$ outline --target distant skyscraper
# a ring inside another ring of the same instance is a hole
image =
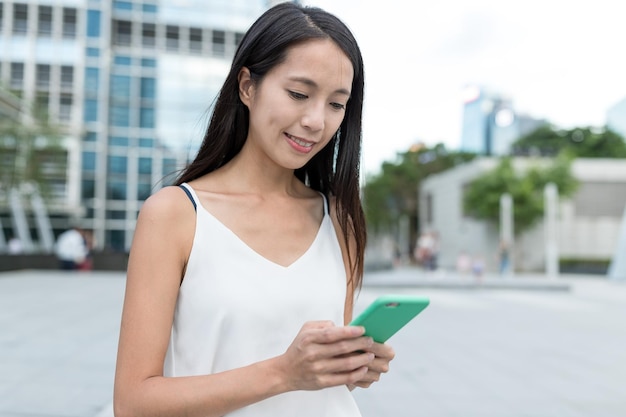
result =
[[[606,126],[613,131],[619,134],[626,139],[626,97],[608,109],[606,117]]]
[[[516,114],[510,99],[476,86],[471,86],[466,89],[465,95],[461,139],[461,150],[486,155],[505,155],[509,153],[512,143],[520,137],[546,123],[542,120],[538,120],[526,115]]]
[[[200,143],[210,107],[228,71],[233,54],[247,28],[268,6],[267,0],[152,0],[132,1],[62,0],[48,1],[0,1],[0,82],[23,101],[25,106],[35,106],[45,110],[53,121],[64,128],[68,153],[68,179],[54,188],[58,213],[80,219],[82,227],[93,229],[99,247],[126,251],[130,246],[138,211],[142,203],[152,192],[173,180],[175,171],[182,167]]]

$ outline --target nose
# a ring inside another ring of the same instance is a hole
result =
[[[325,112],[324,103],[319,103],[311,102],[309,106],[307,106],[303,115],[302,114],[301,122],[302,126],[312,131],[320,131],[324,129],[325,123]]]

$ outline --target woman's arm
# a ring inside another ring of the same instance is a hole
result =
[[[148,199],[142,208],[138,220],[129,260],[126,289],[122,318],[114,390],[114,408],[116,417],[163,416],[219,416],[284,392],[300,389],[317,389],[325,387],[353,383],[363,378],[367,372],[365,365],[372,360],[373,355],[366,353],[350,357],[341,357],[346,353],[370,348],[371,340],[362,336],[362,328],[339,327],[326,322],[306,323],[285,354],[249,366],[217,374],[187,377],[163,377],[163,364],[169,341],[177,295],[195,231],[195,217],[192,206],[182,190],[168,186]]]

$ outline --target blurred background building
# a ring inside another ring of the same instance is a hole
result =
[[[272,3],[265,0],[139,0],[132,1],[66,0],[0,1],[0,112],[6,117],[17,118],[16,108],[32,117],[35,113],[60,129],[65,156],[63,175],[47,179],[52,193],[46,202],[51,227],[56,235],[72,221],[94,232],[96,248],[123,251],[129,249],[138,211],[143,201],[158,188],[168,185],[200,144],[210,107],[227,72],[236,47],[249,26]],[[14,220],[7,204],[9,190],[1,189],[4,205],[0,217],[4,237],[15,233]],[[35,219],[27,205],[21,208],[29,225],[27,233],[36,234]]]
[[[572,173],[580,185],[573,197],[559,202],[557,228],[559,255],[562,262],[569,260],[583,260],[606,267],[611,259],[618,242],[623,211],[626,206],[626,159],[576,158],[571,166]],[[463,197],[466,186],[479,175],[495,167],[500,159],[485,157],[429,177],[423,181],[419,192],[420,222],[424,231],[434,230],[439,233],[440,265],[445,269],[454,270],[457,259],[463,253],[483,259],[488,269],[497,270],[497,258],[500,236],[500,231],[496,225],[472,217],[464,212]],[[534,227],[516,238],[513,256],[520,271],[542,271],[546,262],[545,231],[543,222],[538,222]],[[526,158],[514,158],[516,170],[525,170],[540,161]],[[548,164],[553,163],[551,158],[545,158],[541,163]]]
[[[545,120],[535,118],[516,112],[511,99],[506,96],[479,86],[467,86],[464,92],[463,115],[461,137],[461,150],[489,156],[507,155],[511,146],[514,141],[547,123]]]
[[[606,119],[606,124],[608,128],[619,134],[626,139],[626,97],[617,103],[610,107],[607,112]]]

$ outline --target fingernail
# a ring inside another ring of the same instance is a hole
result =
[[[365,328],[362,326],[353,326],[353,334],[357,335],[361,335],[365,332]]]

